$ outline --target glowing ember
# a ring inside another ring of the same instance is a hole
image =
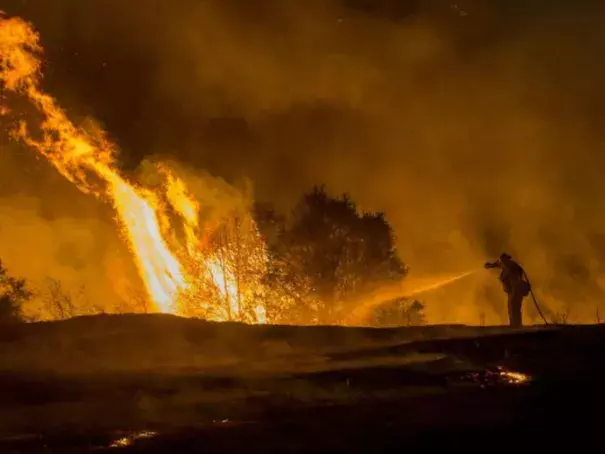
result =
[[[519,372],[507,371],[500,368],[499,374],[502,379],[508,383],[515,385],[527,383],[531,381],[531,377],[525,374]]]
[[[532,380],[531,376],[519,372],[507,370],[500,366],[495,369],[491,369],[466,373],[461,376],[462,382],[471,382],[483,388],[490,386],[519,386],[529,384]]]
[[[7,91],[24,96],[43,117],[34,136],[23,121],[13,135],[46,158],[64,177],[83,191],[111,204],[115,210],[117,224],[132,253],[149,298],[161,312],[182,314],[193,311],[195,315],[219,321],[234,320],[263,323],[267,321],[266,309],[258,300],[263,293],[260,279],[266,267],[266,252],[253,220],[248,215],[247,223],[238,221],[222,238],[215,250],[201,244],[199,220],[200,204],[189,192],[184,182],[166,166],[158,165],[157,170],[163,181],[162,187],[156,192],[129,182],[116,168],[116,149],[99,127],[77,128],[52,97],[42,91],[40,86],[41,52],[38,35],[28,23],[18,18],[6,19],[0,16],[0,87]],[[173,228],[174,214],[180,219],[182,229]],[[184,231],[184,239],[176,239],[176,230]],[[241,234],[245,226],[247,238]]]
[[[155,432],[145,431],[134,433],[129,435],[118,439],[112,442],[109,446],[111,448],[122,448],[132,446],[137,440],[144,439],[152,438],[157,435]]]

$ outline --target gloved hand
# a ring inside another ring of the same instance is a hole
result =
[[[491,262],[487,262],[484,265],[484,267],[485,269],[489,269],[497,267],[497,264]]]

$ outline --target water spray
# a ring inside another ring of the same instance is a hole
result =
[[[481,270],[481,268],[477,268],[460,274],[435,277],[415,278],[406,277],[403,281],[397,284],[381,288],[378,292],[369,294],[348,303],[352,308],[348,317],[349,321],[362,319],[374,308],[381,305],[387,301],[399,298],[408,298],[444,287],[473,274]]]
[[[455,282],[473,274],[481,269],[476,269],[474,270],[465,272],[461,274],[452,277],[441,279],[435,282],[421,286],[416,287],[411,290],[405,291],[405,295],[401,296],[408,298],[413,296],[431,291],[445,286]]]

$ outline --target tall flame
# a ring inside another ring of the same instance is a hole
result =
[[[41,115],[42,120],[34,136],[23,121],[14,132],[14,136],[46,158],[64,177],[83,191],[111,204],[115,210],[117,223],[132,253],[150,299],[161,312],[182,313],[181,301],[193,301],[197,308],[206,307],[218,298],[219,305],[205,312],[216,320],[238,320],[264,323],[267,319],[265,307],[257,301],[260,283],[258,275],[265,265],[266,253],[264,248],[257,246],[261,240],[255,226],[250,230],[253,245],[249,245],[249,254],[241,250],[242,238],[238,236],[233,243],[237,245],[237,254],[225,253],[231,244],[228,238],[222,243],[222,252],[217,255],[200,243],[199,204],[188,191],[184,183],[166,165],[158,165],[157,169],[164,182],[161,193],[157,193],[128,181],[118,170],[116,164],[116,149],[101,129],[94,126],[79,128],[74,125],[52,97],[40,88],[41,68],[39,36],[28,23],[18,18],[4,19],[0,13],[0,87],[7,91],[24,96]],[[177,255],[170,248],[171,216],[167,213],[175,214],[182,222],[185,246]],[[243,282],[252,288],[242,289]],[[247,306],[245,311],[242,305],[245,299]]]
[[[110,194],[120,221],[137,259],[137,264],[151,298],[159,307],[162,312],[175,313],[173,305],[178,292],[186,286],[180,264],[168,248],[161,234],[157,215],[153,208],[153,199],[150,193],[145,194],[141,189],[137,190],[115,174],[110,174],[107,179],[111,184]]]
[[[133,253],[140,273],[151,299],[162,312],[173,312],[172,305],[178,292],[186,286],[180,263],[169,249],[161,233],[158,215],[158,201],[152,193],[126,181],[115,168],[115,149],[100,130],[87,131],[75,127],[54,99],[40,89],[40,52],[39,37],[28,23],[18,18],[0,19],[0,81],[6,90],[25,95],[43,116],[40,139],[33,139],[23,121],[15,135],[43,156],[66,178],[77,185],[80,190],[109,201],[115,208],[118,221]],[[190,207],[186,214],[192,215]],[[178,185],[173,182],[173,186],[178,189]]]
[[[166,181],[166,197],[170,205],[176,213],[180,215],[184,222],[184,227],[186,236],[187,250],[189,254],[194,254],[199,244],[198,228],[199,210],[200,208],[198,202],[189,195],[183,182],[165,167],[160,167],[161,172],[164,174]]]

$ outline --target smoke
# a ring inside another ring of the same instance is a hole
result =
[[[31,156],[19,155],[19,148],[3,146],[0,161],[0,179],[2,183],[0,191],[0,257],[12,275],[25,277],[35,296],[24,308],[26,316],[41,319],[57,316],[56,295],[54,300],[50,293],[50,279],[60,282],[64,295],[73,299],[75,311],[66,315],[83,314],[96,309],[115,310],[126,295],[119,295],[119,285],[107,285],[111,283],[118,284],[120,279],[136,281],[137,277],[127,250],[116,234],[109,208],[74,191],[59,175],[54,175],[36,162]]]
[[[569,321],[592,321],[603,292],[605,244],[605,217],[601,208],[603,152],[603,32],[598,19],[603,9],[594,2],[561,2],[457,1],[366,1],[225,0],[221,1],[95,0],[27,1],[5,0],[3,8],[11,15],[20,15],[37,25],[47,52],[46,86],[77,119],[90,114],[100,121],[121,146],[123,166],[132,170],[148,155],[170,156],[197,170],[203,169],[230,182],[245,177],[252,179],[256,195],[285,209],[311,184],[325,182],[332,192],[348,191],[363,209],[384,211],[396,230],[401,256],[416,274],[457,274],[507,250],[525,266],[539,298],[554,312],[570,310]],[[488,323],[499,323],[506,310],[497,278],[486,271],[426,296],[429,321],[477,323],[483,313]],[[48,233],[51,244],[64,244],[71,228],[96,232],[99,217],[70,203],[81,198],[72,188],[56,193],[42,180],[49,170],[26,171],[13,165],[7,173],[22,172],[12,190],[20,193],[33,184],[43,200],[73,223]],[[56,269],[55,252],[42,259],[45,269]],[[29,210],[31,223],[45,224],[37,210]],[[23,199],[12,198],[9,206],[23,207]],[[0,245],[13,242],[1,231]],[[88,239],[76,240],[85,250]]]

